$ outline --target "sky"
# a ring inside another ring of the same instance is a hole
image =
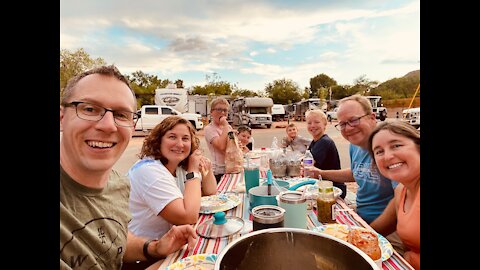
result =
[[[227,82],[241,89],[263,91],[266,85],[280,79],[292,80],[302,89],[309,86],[309,79],[324,73],[342,85],[353,85],[355,79],[363,76],[372,81],[382,82],[403,76],[411,71],[420,69],[420,0],[414,0],[290,0],[169,0],[82,0],[60,0],[60,49],[66,49],[72,52],[82,48],[93,58],[101,57],[109,64],[114,64],[126,75],[139,70],[151,75],[157,75],[159,79],[183,80],[184,87],[201,86],[207,84],[207,77]]]

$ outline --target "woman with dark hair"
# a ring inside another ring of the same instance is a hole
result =
[[[128,172],[131,184],[129,208],[132,214],[132,219],[129,224],[129,229],[137,235],[152,238],[159,238],[169,230],[173,225],[188,224],[194,224],[198,220],[201,196],[216,194],[217,187],[210,160],[203,156],[199,148],[199,140],[195,135],[195,130],[189,122],[180,116],[170,116],[158,124],[145,139],[139,156],[140,160],[133,165]]]
[[[404,257],[416,270],[420,269],[420,132],[411,125],[405,122],[398,120],[381,122],[372,132],[368,141],[369,146],[368,149],[377,167],[381,174],[390,179],[397,181],[399,184],[394,191],[394,197],[389,203],[381,215],[376,218],[370,225],[374,229],[379,233],[384,235],[388,235],[396,230],[405,247]]]

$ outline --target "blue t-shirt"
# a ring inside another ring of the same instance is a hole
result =
[[[382,176],[374,164],[372,169],[372,160],[369,152],[358,146],[350,144],[349,152],[351,160],[351,168],[353,176],[358,186],[356,201],[357,207],[357,213],[368,223],[370,223],[380,215],[394,196],[394,189],[398,184],[398,183]]]

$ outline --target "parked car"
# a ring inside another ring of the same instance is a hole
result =
[[[326,113],[327,119],[330,123],[333,120],[337,120],[337,115],[338,107],[337,107],[332,110],[333,111],[327,111]]]

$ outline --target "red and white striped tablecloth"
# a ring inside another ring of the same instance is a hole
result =
[[[164,269],[169,265],[179,260],[192,255],[199,254],[208,254],[213,253],[217,254],[231,242],[242,235],[237,234],[227,237],[212,239],[207,239],[199,236],[193,250],[188,253],[186,250],[186,246],[182,249],[170,255],[163,261],[158,269]],[[235,188],[238,183],[243,180],[243,174],[225,174],[219,183],[217,188],[219,193],[226,192],[235,192],[242,201],[238,206],[230,210],[226,211],[226,216],[234,215],[245,220],[253,220],[249,212],[248,207],[249,203],[246,194],[242,192],[237,193]],[[348,207],[343,199],[337,198],[337,209],[347,210],[338,212],[337,217],[337,222],[341,224],[348,223],[352,225],[371,228],[355,211]],[[391,257],[387,260],[383,262],[383,269],[413,269],[403,258],[401,255],[394,251]],[[307,225],[309,229],[322,225],[317,219],[315,210],[307,211],[308,219]],[[205,215],[202,214],[196,224],[194,229],[200,224],[209,219],[213,218],[213,214]],[[260,176],[265,177],[265,173],[263,171]]]

